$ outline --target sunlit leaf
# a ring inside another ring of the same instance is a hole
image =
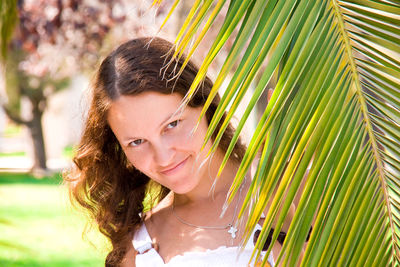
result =
[[[227,203],[231,202],[252,164],[257,166],[239,216],[249,212],[243,243],[252,238],[250,234],[263,212],[267,216],[256,246],[262,247],[271,228],[275,229],[271,242],[275,242],[296,195],[301,196],[280,254],[273,257],[284,266],[399,266],[400,252],[400,31],[400,6],[398,1],[353,0],[337,1],[279,0],[227,1],[229,8],[225,20],[213,44],[187,97],[188,101],[228,38],[232,37],[235,28],[239,29],[232,47],[218,75],[210,97],[203,110],[203,116],[212,99],[224,83],[226,78],[230,77],[218,108],[208,130],[206,141],[216,134],[210,154],[215,152],[224,131],[240,106],[244,104],[244,110],[221,167],[227,162],[244,126],[273,75],[279,73],[272,97],[260,116],[244,157],[231,188]],[[187,21],[209,28],[219,4],[217,0],[213,9],[206,10],[212,18],[205,22],[205,14],[191,12]],[[197,46],[202,38],[202,33],[197,39],[193,36],[198,27],[178,36],[178,40],[195,40]],[[312,224],[313,229],[303,255],[304,241]],[[244,102],[244,95],[252,92],[250,102]],[[218,124],[222,124],[219,132],[215,133]],[[261,254],[256,250],[253,255],[257,258]],[[305,187],[300,191],[302,182]]]

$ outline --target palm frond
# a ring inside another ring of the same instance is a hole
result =
[[[262,247],[275,221],[272,243],[276,240],[290,208],[297,194],[301,194],[282,249],[276,261],[284,266],[365,266],[399,266],[400,258],[400,49],[400,4],[396,1],[352,0],[339,1],[315,0],[252,0],[244,1],[232,0],[220,31],[203,63],[187,97],[188,100],[205,76],[208,68],[228,39],[232,37],[235,41],[218,76],[202,115],[230,72],[234,71],[207,133],[206,141],[210,139],[225,111],[227,115],[214,141],[211,153],[217,148],[223,132],[239,106],[243,104],[245,93],[252,89],[252,97],[246,106],[221,168],[222,170],[250,114],[274,74],[280,69],[274,92],[257,125],[230,192],[229,202],[237,191],[251,165],[257,162],[257,168],[240,214],[250,211],[246,226],[247,234],[243,240],[243,244],[250,238],[249,234],[270,202],[263,227],[256,246]],[[177,40],[177,57],[181,54],[189,41],[193,39],[204,20],[209,19],[197,38],[189,56],[201,41],[225,1],[219,1],[214,5],[210,1],[198,0],[196,9],[205,12],[191,12]],[[311,224],[314,228],[302,256],[302,250]],[[236,27],[240,27],[236,35],[232,36]],[[254,257],[261,255],[255,250]],[[304,190],[299,189],[304,182]]]

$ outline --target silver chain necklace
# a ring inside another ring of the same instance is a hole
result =
[[[220,230],[229,229],[227,232],[231,235],[232,239],[236,239],[236,232],[238,231],[237,227],[233,225],[235,218],[237,214],[237,211],[241,195],[242,190],[246,181],[246,178],[245,178],[239,190],[239,193],[234,212],[233,217],[231,222],[226,225],[218,226],[202,226],[193,224],[186,221],[176,214],[174,210],[174,201],[172,204],[172,213],[175,218],[180,222],[184,224],[195,228],[204,229],[209,229]]]

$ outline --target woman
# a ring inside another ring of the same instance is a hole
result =
[[[228,127],[216,152],[210,159],[205,156],[210,143],[201,151],[203,140],[209,123],[217,107],[219,98],[215,98],[196,131],[192,131],[196,124],[201,110],[212,87],[211,81],[207,78],[190,101],[188,106],[182,110],[178,109],[197,72],[196,67],[190,62],[178,78],[174,78],[174,71],[179,70],[184,58],[164,68],[173,45],[162,39],[139,38],[123,44],[104,59],[97,73],[93,88],[92,99],[80,146],[74,160],[76,167],[65,179],[70,183],[71,196],[91,214],[98,224],[100,231],[110,239],[113,248],[106,260],[106,266],[158,266],[166,264],[170,266],[246,266],[254,247],[252,239],[241,256],[237,256],[243,225],[237,225],[236,216],[250,182],[249,174],[236,197],[221,218],[220,214],[228,191],[244,153],[245,148],[239,141],[221,176],[213,186],[219,166],[233,134],[233,127]],[[275,252],[280,245],[274,245]]]

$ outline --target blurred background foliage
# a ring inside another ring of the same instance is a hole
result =
[[[6,1],[11,3],[5,6],[6,11],[2,28],[4,33],[3,38],[9,42],[8,53],[5,53],[6,79],[5,93],[8,100],[2,102],[3,108],[9,119],[15,123],[25,125],[30,133],[33,143],[34,160],[33,169],[47,169],[45,145],[42,123],[42,117],[47,105],[48,99],[51,95],[67,87],[70,77],[91,67],[95,66],[107,36],[114,24],[124,22],[126,14],[116,12],[117,7],[122,8],[120,1],[44,1]],[[23,117],[20,110],[21,98],[26,99],[30,108],[27,116]],[[18,21],[12,36],[9,29],[13,26],[12,20],[15,16],[10,15],[16,9],[18,16]],[[17,2],[15,7],[11,2]]]
[[[7,47],[8,42],[12,35],[15,23],[17,22],[17,8],[16,10],[17,1],[9,0],[5,0],[0,2],[0,42],[1,56],[3,60],[6,55]]]

